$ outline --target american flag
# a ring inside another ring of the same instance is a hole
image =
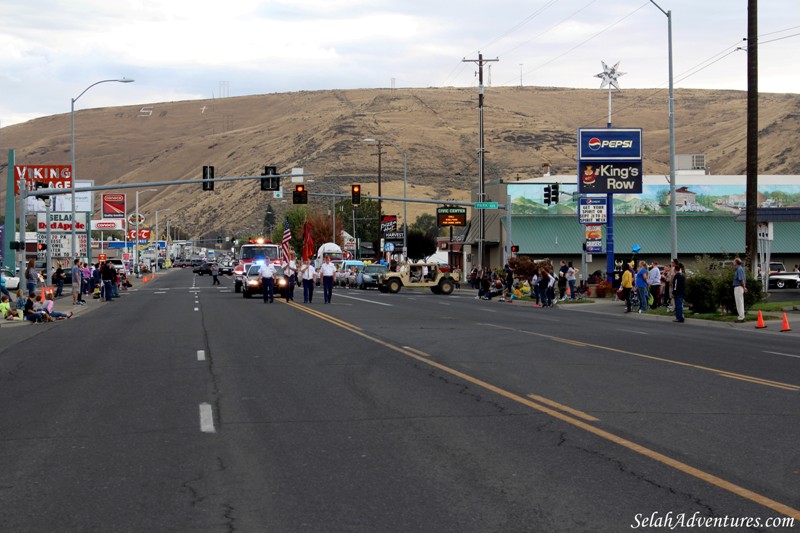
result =
[[[286,217],[285,220],[284,230],[282,240],[282,256],[284,261],[288,262],[289,260],[290,243],[292,236],[288,217]]]

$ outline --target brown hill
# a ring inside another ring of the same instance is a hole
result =
[[[470,200],[470,190],[476,186],[478,134],[477,89],[431,88],[427,89],[319,91],[163,103],[76,111],[76,177],[104,184],[200,179],[202,165],[215,165],[217,177],[260,174],[265,164],[276,165],[281,173],[298,166],[314,174],[311,192],[348,192],[350,183],[362,182],[366,193],[376,194],[377,148],[362,141],[366,136],[393,142],[408,154],[408,197]],[[579,127],[605,127],[607,118],[607,92],[599,90],[503,87],[486,89],[485,116],[486,182],[540,175],[543,162],[551,163],[554,175],[576,174],[576,132]],[[743,174],[746,161],[746,93],[736,91],[676,90],[676,153],[704,153],[713,174]],[[195,237],[232,232],[260,225],[269,202],[279,214],[292,203],[272,199],[272,194],[259,191],[258,181],[218,183],[214,192],[203,192],[199,185],[172,186],[140,196],[140,210],[145,214],[170,207],[169,218]],[[627,90],[613,94],[613,125],[644,128],[644,173],[669,173],[667,94],[665,90]],[[800,94],[762,94],[760,104],[760,174],[800,174],[800,160],[792,142],[800,114]],[[17,164],[68,164],[70,160],[70,114],[59,114],[2,129],[3,156],[14,147]],[[396,147],[384,146],[382,191],[385,196],[402,196],[402,157]],[[434,210],[433,204],[408,204],[409,219]],[[384,212],[402,214],[401,203],[384,202]],[[327,210],[331,199],[312,199],[311,204]],[[4,196],[5,178],[0,185]]]

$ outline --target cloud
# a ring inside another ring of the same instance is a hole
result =
[[[533,84],[550,86],[597,87],[601,61],[621,64],[623,89],[667,86],[667,17],[649,2],[617,2],[599,1],[523,3],[499,0],[490,6],[478,1],[308,0],[238,0],[232,3],[207,0],[70,0],[5,0],[0,7],[2,20],[13,20],[0,35],[0,95],[0,121],[3,125],[68,110],[69,99],[97,80],[126,76],[137,79],[136,84],[92,90],[80,103],[85,106],[130,104],[169,100],[178,95],[209,95],[221,80],[229,81],[232,95],[325,88],[386,87],[394,77],[398,87],[473,86],[475,66],[461,60],[478,56],[501,59],[491,67],[493,85]],[[736,51],[747,31],[745,6],[721,0],[663,0],[658,3],[673,12],[674,68],[678,87],[746,89],[746,52]],[[800,25],[800,7],[795,0],[774,0],[759,7],[759,29],[771,38],[787,37],[759,47],[760,86],[763,91],[797,92],[800,85],[796,31],[780,31]],[[698,65],[722,52],[728,55],[698,70]]]

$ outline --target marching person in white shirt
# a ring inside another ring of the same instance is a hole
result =
[[[262,281],[262,294],[264,303],[272,303],[274,300],[274,278],[276,271],[273,264],[268,259],[259,267],[259,275]]]
[[[283,271],[288,281],[288,285],[286,290],[285,297],[286,301],[293,301],[294,289],[297,278],[297,266],[295,260],[295,254],[291,250],[289,253],[289,260],[283,260],[282,265]]]
[[[306,259],[300,270],[303,288],[304,303],[311,303],[313,298],[314,285],[316,277],[316,272],[315,267],[311,264],[310,259]]]
[[[320,267],[320,275],[322,276],[322,280],[324,299],[324,303],[331,303],[333,284],[336,271],[336,266],[331,261],[329,256],[325,256],[324,261]]]

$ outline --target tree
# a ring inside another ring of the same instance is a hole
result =
[[[314,247],[318,249],[321,245],[327,242],[332,242],[334,228],[332,217],[328,214],[316,210],[308,214],[308,221],[311,227],[311,236],[314,243]],[[343,243],[340,232],[342,228],[342,221],[340,216],[336,216],[336,225],[337,233],[335,243],[341,246]]]
[[[410,229],[420,231],[426,235],[437,236],[439,233],[438,223],[437,218],[433,215],[427,213],[419,215],[414,223],[410,225]]]
[[[336,209],[341,215],[343,230],[349,233],[353,232],[353,214],[355,211],[356,225],[354,237],[366,242],[371,242],[380,238],[379,231],[379,220],[378,201],[366,199],[354,210],[350,198],[337,203]]]
[[[290,248],[296,252],[302,249],[304,225],[309,213],[307,207],[303,206],[293,206],[284,213],[285,218],[289,218],[289,225],[292,236],[290,243]],[[276,225],[272,235],[272,242],[278,244],[282,243],[284,228],[284,222],[282,221]]]
[[[435,253],[437,249],[437,244],[435,236],[428,235],[418,230],[411,229],[408,233],[407,237],[408,253],[408,257],[413,260],[418,260],[423,259]]]

